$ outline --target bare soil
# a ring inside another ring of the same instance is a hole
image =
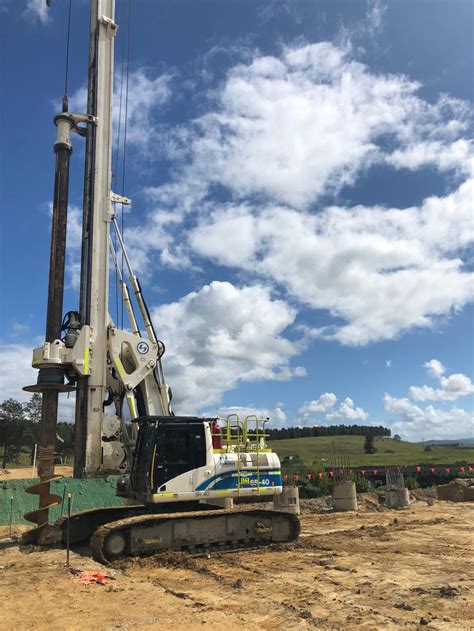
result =
[[[32,466],[26,467],[20,467],[16,468],[0,469],[0,481],[4,480],[21,479],[27,479],[31,478],[33,473]],[[69,477],[73,475],[73,467],[65,465],[55,465],[55,474],[60,475],[64,477]]]
[[[180,553],[170,553],[142,559],[133,559],[105,568],[92,561],[85,551],[71,553],[71,565],[75,568],[103,572],[111,577],[108,585],[84,585],[74,580],[65,567],[65,550],[25,551],[16,545],[0,548],[0,627],[5,631],[39,630],[96,631],[159,629],[301,629],[362,630],[419,629],[465,630],[472,628],[474,617],[472,590],[474,578],[473,504],[420,499],[404,510],[390,511],[378,506],[369,496],[359,512],[334,514],[309,503],[302,514],[302,534],[296,543],[261,549],[193,556]],[[0,538],[5,537],[8,529],[1,528]]]

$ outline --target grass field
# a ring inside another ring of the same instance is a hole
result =
[[[332,437],[321,437],[301,438],[272,441],[268,444],[282,459],[287,456],[294,455],[299,455],[307,465],[332,466],[334,459],[333,445],[335,445],[336,455],[339,459],[344,456],[351,466],[360,466],[431,463],[448,464],[464,461],[474,462],[474,448],[463,447],[459,448],[436,446],[432,446],[430,451],[424,451],[424,447],[420,444],[403,441],[398,441],[388,438],[376,438],[374,444],[377,449],[376,454],[370,455],[364,453],[364,446],[365,438],[361,436],[334,436]]]
[[[27,467],[31,467],[31,453],[22,451],[18,456],[17,460],[14,462],[8,461],[7,468]],[[64,464],[71,465],[73,460],[72,456],[67,456],[67,462],[64,462]],[[2,461],[3,453],[3,449],[0,449],[0,467]]]
[[[388,438],[376,437],[375,441],[376,453],[372,455],[365,454],[363,449],[365,438],[361,436],[334,436],[326,437],[298,438],[274,441],[270,441],[269,445],[282,459],[287,456],[294,455],[299,455],[307,465],[331,466],[333,462],[333,443],[336,449],[336,455],[340,459],[343,455],[351,466],[359,466],[432,463],[445,464],[453,464],[457,462],[466,461],[471,464],[474,460],[474,446],[457,448],[450,446],[431,446],[431,451],[424,451],[424,447],[420,444],[403,441],[398,441]],[[18,463],[9,463],[8,467],[31,466],[30,454],[21,452]],[[68,456],[66,464],[72,465],[72,457]]]

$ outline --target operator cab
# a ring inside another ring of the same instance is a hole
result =
[[[207,451],[205,425],[216,421],[213,419],[193,417],[165,416],[156,416],[152,417],[140,417],[135,420],[139,426],[137,441],[130,478],[131,494],[138,499],[142,499],[151,494],[164,490],[168,481],[182,474],[206,465]]]

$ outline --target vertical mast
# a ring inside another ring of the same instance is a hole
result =
[[[107,352],[109,251],[108,246],[112,211],[111,204],[112,110],[114,61],[114,39],[117,29],[115,22],[115,0],[91,0],[87,114],[96,117],[98,123],[87,128],[81,267],[80,311],[83,324],[90,326],[91,336],[90,375],[79,378],[76,402],[76,429],[74,477],[91,476],[101,472],[102,448],[101,443],[102,429],[103,403],[106,396],[107,370]]]

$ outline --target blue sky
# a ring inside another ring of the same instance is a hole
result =
[[[472,222],[473,6],[469,0],[387,1],[135,0],[132,10],[125,192],[134,202],[124,219],[126,239],[150,303],[159,334],[166,344],[165,373],[173,389],[176,413],[227,411],[236,407],[272,416],[273,424],[383,423],[410,440],[473,435]],[[2,55],[1,271],[2,277],[0,396],[25,397],[20,388],[36,378],[29,367],[31,348],[42,342],[45,315],[54,157],[52,118],[63,93],[66,1],[56,0],[48,11],[41,0],[0,0]],[[65,309],[76,309],[83,157],[82,140],[74,139]],[[88,2],[74,0],[69,87],[72,111],[83,111],[87,61]],[[116,95],[120,96],[120,72],[126,20],[124,0],[117,0]],[[122,193],[122,147],[114,188]],[[63,417],[71,415],[71,399],[63,405]]]

